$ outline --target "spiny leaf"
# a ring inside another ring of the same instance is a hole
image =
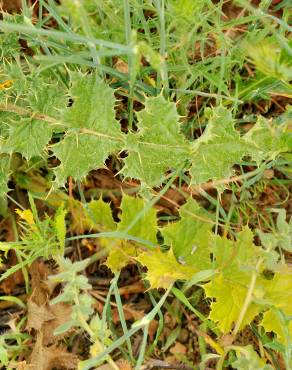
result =
[[[232,176],[232,165],[240,162],[242,158],[248,151],[248,145],[241,139],[239,134],[234,127],[234,121],[230,112],[226,108],[219,107],[206,111],[210,118],[207,127],[204,132],[203,135],[192,144],[192,157],[191,155],[192,165],[190,171],[192,178],[192,183],[199,184],[211,180],[221,179]]]
[[[179,264],[176,259],[171,249],[167,253],[163,253],[159,248],[157,250],[145,252],[141,254],[135,259],[143,265],[147,267],[147,271],[146,278],[149,282],[152,288],[163,288],[167,289],[171,284],[180,279],[183,280],[188,280],[195,274],[196,270],[189,266]]]
[[[224,333],[228,333],[238,319],[246,297],[247,292],[247,288],[241,285],[237,282],[227,279],[226,279],[221,275],[216,277],[210,282],[203,286],[207,297],[214,298],[217,300],[211,302],[211,311],[209,315],[210,319],[217,323],[218,328]],[[242,323],[241,328],[250,323],[257,314],[261,311],[261,306],[251,303],[247,310]]]
[[[111,231],[116,229],[117,226],[113,218],[111,209],[109,203],[104,202],[102,198],[97,199],[99,200],[91,200],[88,204],[88,217],[89,217],[92,224],[93,229],[97,229],[98,226],[107,231]]]
[[[42,76],[38,77],[34,75],[29,80],[28,94],[26,98],[27,104],[33,112],[37,112],[54,118],[59,119],[62,111],[66,108],[67,104],[67,100],[66,91],[65,87],[56,80],[52,79],[51,76]]]
[[[95,74],[89,75],[73,74],[72,79],[72,86],[69,92],[73,100],[73,105],[64,110],[62,117],[63,122],[69,129],[65,139],[53,146],[54,154],[60,159],[61,163],[55,170],[57,183],[61,186],[65,182],[67,177],[71,176],[75,179],[81,179],[85,177],[90,170],[103,167],[106,159],[109,155],[123,147],[123,137],[120,131],[119,124],[115,119],[114,104],[115,106],[114,92]]]
[[[13,126],[12,125],[9,131],[9,136],[7,140],[3,145],[2,152],[10,154],[17,152],[23,155],[28,160],[36,156],[41,156],[44,154],[44,150],[47,144],[51,138],[52,133],[52,129],[48,123],[44,121],[41,121],[28,118],[23,118]]]
[[[136,257],[137,253],[137,248],[133,244],[121,241],[122,242],[116,241],[110,245],[109,248],[109,254],[105,263],[107,267],[108,267],[115,273],[119,271],[131,262],[135,262],[133,257]]]
[[[196,201],[191,198],[180,209],[180,214],[181,218],[180,221],[171,223],[161,229],[162,235],[164,236],[164,240],[167,245],[171,246],[175,256],[180,262],[184,262],[193,267],[203,270],[211,267],[209,240],[211,236],[212,223],[210,219],[208,219],[207,212],[205,212],[201,209]]]
[[[162,96],[152,98],[147,98],[145,102],[145,109],[137,113],[139,124],[139,128],[138,133],[129,133],[126,138],[126,148],[128,152],[128,157],[124,160],[125,166],[122,172],[126,177],[138,179],[150,186],[161,184],[164,178],[165,172],[170,169],[176,169],[183,164],[188,157],[189,146],[181,133],[178,121],[179,117],[174,103],[166,101]]]
[[[132,197],[124,195],[122,200],[121,207],[122,212],[121,216],[121,220],[118,224],[117,231],[125,231],[129,234],[136,237],[147,240],[155,244],[157,243],[156,235],[157,233],[157,225],[156,212],[153,207],[147,210],[144,208],[148,205],[143,199],[139,198]],[[133,221],[134,222],[137,217],[137,221],[130,229],[129,227]],[[138,218],[139,213],[142,212],[142,216]]]
[[[250,154],[254,160],[258,163],[265,159],[274,159],[279,153],[284,152],[288,150],[288,137],[284,129],[284,125],[275,126],[269,121],[263,117],[260,117],[255,125],[245,134],[243,138],[246,143],[251,145]]]

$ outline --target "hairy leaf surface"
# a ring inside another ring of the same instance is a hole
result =
[[[253,159],[258,163],[268,158],[273,159],[280,153],[288,150],[288,138],[283,128],[283,125],[277,126],[272,124],[272,122],[268,120],[263,117],[259,117],[256,124],[244,135],[244,139],[246,143],[251,144],[250,154]]]
[[[192,144],[192,157],[191,155],[192,166],[190,170],[192,177],[192,183],[197,184],[205,182],[209,180],[223,179],[232,175],[232,167],[234,164],[239,163],[248,150],[248,146],[241,138],[239,134],[234,127],[234,121],[230,112],[226,108],[218,107],[208,111],[209,119],[208,124],[202,136]]]
[[[7,140],[4,144],[2,148],[2,152],[10,154],[17,152],[23,155],[28,160],[35,156],[43,156],[45,148],[51,138],[52,133],[52,129],[48,122],[26,118],[22,119],[10,128],[9,136]]]
[[[189,146],[181,133],[178,121],[179,117],[174,103],[166,101],[162,96],[152,98],[147,98],[145,102],[145,109],[137,113],[138,119],[138,133],[128,133],[126,141],[126,148],[128,152],[128,157],[124,160],[125,166],[122,172],[127,177],[138,179],[150,186],[159,185],[163,180],[167,170],[180,168],[189,155]]]
[[[62,116],[62,122],[69,129],[64,140],[53,146],[54,154],[60,159],[61,163],[55,170],[57,183],[61,186],[65,182],[67,177],[71,176],[75,179],[81,179],[85,177],[90,170],[104,167],[105,160],[109,155],[118,150],[123,148],[123,137],[121,133],[119,125],[115,118],[114,106],[115,104],[114,91],[110,88],[95,74],[90,75],[72,74],[72,86],[69,93],[73,101],[73,105],[65,109]]]

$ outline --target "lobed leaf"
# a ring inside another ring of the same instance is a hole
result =
[[[223,179],[232,176],[232,167],[237,163],[241,162],[242,157],[248,152],[249,146],[242,139],[234,127],[235,123],[233,119],[230,111],[223,107],[218,107],[211,110],[206,111],[209,116],[209,122],[202,136],[192,144],[192,152],[191,159],[192,165],[190,171],[193,184],[199,184],[211,180]]]
[[[179,262],[184,262],[188,265],[201,270],[210,269],[211,264],[209,240],[211,236],[211,231],[213,224],[205,212],[201,209],[196,201],[191,198],[180,209],[180,215],[181,219],[177,222],[169,223],[166,227],[161,228],[161,232],[164,238],[164,242],[171,247],[176,258]]]
[[[137,133],[129,133],[126,138],[126,149],[128,152],[128,156],[124,161],[125,166],[122,171],[125,177],[135,178],[150,186],[155,186],[160,184],[164,181],[166,171],[179,168],[189,157],[189,145],[184,138],[180,131],[180,127],[178,121],[179,117],[174,103],[166,101],[162,96],[151,98],[146,98],[145,103],[145,109],[137,113],[139,129]]]
[[[196,270],[189,266],[183,265],[178,262],[175,257],[171,249],[167,253],[163,253],[160,249],[156,249],[158,250],[144,252],[135,259],[143,265],[147,267],[146,279],[148,280],[152,289],[158,288],[162,288],[167,289],[173,283],[177,280],[186,280],[190,279],[195,274]]]
[[[36,156],[43,156],[46,146],[51,138],[52,134],[52,128],[47,122],[28,118],[23,118],[13,126],[9,129],[9,136],[4,144],[3,142],[2,151],[3,153],[7,153],[11,155],[15,152],[19,153],[28,160]]]
[[[86,176],[90,170],[104,167],[105,160],[110,154],[123,148],[123,137],[115,117],[114,105],[115,105],[114,91],[103,81],[95,74],[88,75],[76,74],[72,74],[72,85],[68,93],[73,101],[72,106],[65,109],[62,115],[62,122],[68,129],[67,133],[64,139],[57,144],[53,146],[53,151],[56,157],[60,159],[61,163],[55,170],[57,184],[62,186],[70,175],[75,179],[80,180]]]
[[[210,319],[217,323],[218,328],[224,333],[228,333],[236,322],[237,321],[243,306],[247,292],[247,287],[241,285],[237,282],[233,282],[231,277],[230,279],[224,278],[222,274],[220,276],[216,277],[210,282],[203,286],[206,296],[216,300],[211,302],[211,311],[209,315]],[[242,328],[251,322],[257,314],[261,313],[262,307],[251,302],[244,317],[241,327]]]

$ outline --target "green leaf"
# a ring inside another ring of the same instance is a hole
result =
[[[213,224],[209,218],[207,213],[202,210],[196,201],[191,198],[180,209],[180,221],[171,223],[161,229],[161,232],[164,238],[164,242],[172,248],[174,254],[178,261],[184,262],[193,267],[202,270],[210,268],[211,264],[209,241],[211,237],[211,231]]]
[[[121,206],[122,213],[121,216],[121,220],[118,224],[117,231],[126,231],[127,234],[147,240],[155,244],[157,243],[156,235],[157,233],[157,224],[156,211],[152,206],[150,209],[146,209],[147,203],[143,199],[139,198],[132,197],[124,195],[122,199]],[[129,227],[133,222],[133,226],[129,228]],[[138,216],[141,214],[141,217]]]
[[[7,156],[0,158],[0,200],[1,198],[3,199],[8,191],[9,190],[7,185],[9,178],[10,173],[9,168],[10,168],[9,161],[9,157]]]
[[[51,75],[38,76],[37,74],[31,76],[27,94],[26,98],[27,104],[33,112],[41,113],[47,116],[59,119],[61,115],[62,110],[66,109],[67,103],[67,92],[64,85],[62,85],[56,80],[51,78]]]
[[[121,220],[117,226],[117,231],[125,231],[126,233],[139,238],[147,240],[155,244],[157,243],[156,235],[157,233],[157,225],[156,210],[152,207],[146,210],[147,204],[143,199],[127,196],[129,195],[124,195],[121,204]],[[137,254],[137,248],[133,243],[114,240],[114,242],[108,241],[106,245],[109,250],[109,254],[106,263],[107,266],[114,272],[120,271],[124,267],[130,262],[133,262]],[[130,227],[131,223],[134,226]]]
[[[204,285],[203,286],[207,297],[214,298],[216,300],[211,302],[211,311],[209,315],[210,319],[217,323],[218,328],[224,333],[228,333],[232,328],[238,319],[244,303],[247,293],[247,287],[241,285],[237,282],[227,279],[221,275],[216,277],[210,282]],[[250,323],[261,310],[261,306],[251,303],[247,310],[242,323],[241,328]]]
[[[237,354],[237,358],[236,360],[232,362],[232,367],[238,370],[271,370],[274,368],[271,366],[266,364],[264,360],[260,358],[251,345],[249,345],[244,347],[240,347],[236,350]]]
[[[3,143],[2,152],[10,154],[17,152],[23,155],[28,160],[36,156],[44,156],[44,151],[45,147],[48,143],[51,138],[52,134],[52,129],[48,122],[27,118],[23,118],[10,127],[9,134],[7,141]]]
[[[63,111],[62,120],[69,130],[65,138],[53,147],[54,154],[60,159],[61,163],[55,170],[57,185],[63,185],[68,176],[81,180],[87,175],[90,170],[103,167],[107,157],[114,152],[123,148],[123,137],[118,123],[115,119],[114,104],[115,106],[114,92],[110,87],[95,74],[88,75],[76,74],[72,74],[72,86],[69,92],[74,104]]]
[[[253,244],[253,233],[246,225],[241,232],[237,234],[237,239],[235,242],[224,237],[213,235],[211,240],[212,246],[212,251],[214,255],[214,263],[213,267],[222,272],[224,278],[240,284],[248,284],[250,280],[250,276],[251,272],[255,266],[261,250]]]
[[[290,219],[289,224],[286,220],[286,210],[284,209],[280,209],[276,211],[278,211],[277,222],[277,227],[279,235],[279,246],[286,251],[291,253],[292,251],[292,217],[290,217]]]
[[[92,226],[95,230],[97,226],[101,226],[104,230],[108,231],[112,231],[116,229],[118,227],[117,226],[113,218],[111,208],[109,203],[104,202],[102,198],[97,199],[99,200],[91,200],[88,204],[88,211],[87,211],[89,223],[92,223]]]
[[[149,282],[152,289],[159,288],[163,288],[167,289],[173,283],[177,280],[187,280],[191,278],[196,271],[192,267],[179,264],[176,259],[171,249],[167,253],[163,253],[160,249],[156,249],[158,250],[145,252],[139,255],[136,259],[139,262],[144,266],[146,266],[148,271],[147,270],[146,278]]]
[[[234,121],[230,112],[230,111],[223,107],[219,107],[206,111],[210,118],[207,127],[204,132],[203,135],[192,144],[192,157],[191,155],[192,165],[190,171],[192,178],[192,183],[197,184],[205,182],[211,179],[213,180],[222,179],[232,176],[232,166],[237,163],[240,163],[242,158],[248,151],[249,146],[241,139],[239,134],[234,127]]]
[[[124,160],[125,166],[121,172],[127,177],[138,179],[150,186],[158,185],[163,182],[166,170],[176,169],[182,165],[189,156],[189,146],[181,133],[178,121],[179,117],[174,103],[166,101],[162,96],[151,98],[147,98],[145,102],[145,109],[137,113],[138,119],[138,133],[129,133],[126,137],[126,148],[128,152],[128,157]]]
[[[9,355],[8,350],[4,347],[5,341],[3,337],[3,340],[0,336],[0,364],[6,366],[8,365],[9,361]]]
[[[253,159],[258,163],[265,159],[274,159],[279,153],[284,152],[288,150],[288,138],[285,132],[284,125],[273,125],[272,122],[263,117],[259,117],[256,124],[245,134],[243,138],[246,143],[250,145],[250,154]]]

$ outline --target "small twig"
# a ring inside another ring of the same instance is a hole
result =
[[[153,360],[148,363],[141,368],[143,370],[162,369],[170,369],[189,370],[193,370],[193,367],[188,366],[184,364],[170,364],[164,361],[160,360]]]

